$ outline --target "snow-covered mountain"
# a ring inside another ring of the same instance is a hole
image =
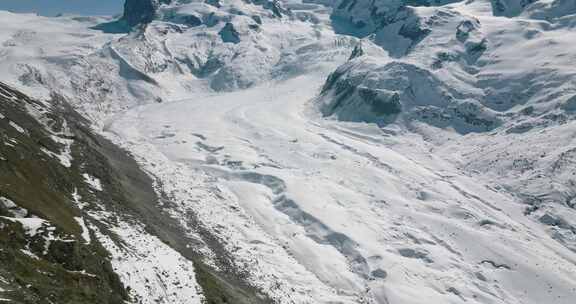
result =
[[[14,194],[14,185],[0,183],[0,212],[9,223],[21,222],[24,236],[31,222],[43,221],[80,240],[87,230],[92,241],[103,249],[95,260],[111,266],[108,284],[117,290],[113,297],[81,298],[87,303],[114,303],[125,300],[135,303],[502,303],[511,304],[572,303],[576,302],[575,119],[576,110],[575,55],[570,49],[576,39],[576,1],[564,0],[127,0],[122,17],[48,17],[0,12],[0,81],[9,84],[1,91],[3,104],[12,99],[60,110],[68,104],[88,121],[81,122],[72,109],[55,114],[74,128],[84,128],[83,139],[60,135],[29,107],[28,127],[53,138],[54,144],[37,141],[29,129],[18,135],[19,116],[8,107],[0,107],[0,130],[9,135],[4,148],[34,151],[52,159],[51,165],[83,177],[67,186],[58,194],[74,205],[61,209],[84,220],[79,228],[44,210],[45,206]],[[22,278],[20,272],[0,267],[0,298],[29,304],[10,291],[27,289],[26,296],[41,297],[46,280]],[[60,266],[21,237],[17,258],[29,252],[52,267],[104,276],[107,272],[96,273],[91,262]],[[93,152],[85,146],[98,150],[103,167],[89,157]],[[65,291],[57,295],[62,303],[75,302]],[[1,160],[18,169],[19,163],[0,154]],[[8,226],[0,225],[0,242]],[[132,161],[108,140],[127,151]],[[45,178],[58,185],[53,174]]]

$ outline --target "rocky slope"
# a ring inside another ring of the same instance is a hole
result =
[[[56,95],[47,102],[36,101],[5,85],[0,83],[0,128],[2,137],[0,187],[0,297],[5,301],[20,303],[124,303],[128,300],[140,303],[166,302],[173,303],[200,303],[205,300],[209,303],[233,302],[238,303],[258,303],[260,299],[250,299],[249,291],[242,290],[242,282],[229,273],[222,277],[211,267],[202,263],[199,253],[188,248],[195,241],[188,239],[168,214],[158,208],[159,199],[150,179],[125,152],[92,131],[86,121],[70,108],[66,102]]]
[[[93,175],[94,160],[85,159],[81,150],[83,145],[77,142],[82,139],[70,131],[70,125],[57,109],[57,100],[53,100],[52,105],[32,100],[1,83],[0,128],[2,136],[0,182],[0,201],[1,275],[0,297],[22,303],[42,303],[46,302],[73,303],[81,302],[92,303],[123,303],[128,295],[109,261],[109,254],[95,237],[95,223],[83,212],[78,197],[84,197],[83,202],[96,201],[98,196],[83,177]]]

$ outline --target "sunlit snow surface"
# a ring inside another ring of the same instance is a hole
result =
[[[543,20],[494,17],[485,0],[477,0],[442,8],[418,8],[417,15],[435,21],[430,39],[413,47],[384,29],[374,41],[384,45],[382,50],[368,43],[366,56],[346,62],[358,39],[335,34],[329,24],[328,10],[311,4],[291,3],[302,11],[311,10],[318,22],[266,19],[260,32],[246,34],[238,45],[220,42],[217,28],[193,28],[181,33],[171,32],[171,23],[155,21],[147,30],[144,38],[102,33],[88,28],[103,20],[54,19],[1,12],[0,43],[0,79],[45,98],[51,89],[63,93],[109,137],[132,153],[147,171],[160,180],[165,192],[175,203],[168,212],[185,223],[184,215],[192,211],[233,257],[236,268],[249,274],[248,281],[279,303],[442,303],[571,304],[576,302],[576,253],[569,249],[571,235],[555,235],[533,216],[526,216],[519,189],[531,188],[536,194],[564,192],[562,183],[539,182],[512,169],[510,153],[514,155],[530,152],[543,168],[553,161],[556,146],[569,151],[574,137],[572,123],[540,133],[505,133],[506,129],[523,122],[510,118],[498,104],[486,104],[485,115],[503,124],[493,132],[470,133],[457,122],[440,129],[424,122],[407,129],[402,120],[382,128],[370,123],[340,121],[321,117],[318,108],[325,100],[315,100],[330,73],[340,66],[352,67],[350,75],[368,75],[361,84],[387,86],[388,69],[378,69],[393,61],[402,62],[407,74],[429,69],[441,49],[461,54],[465,46],[452,43],[455,28],[462,19],[479,18],[483,27],[471,39],[489,38],[492,49],[483,59],[486,67],[470,63],[467,70],[456,64],[445,63],[446,68],[429,72],[424,84],[414,84],[416,101],[438,106],[433,83],[458,91],[466,102],[486,97],[493,101],[516,91],[490,90],[504,78],[510,86],[519,89],[533,71],[555,71],[535,80],[534,86],[542,89],[530,101],[572,92],[570,67],[575,61],[569,53],[574,36],[569,26],[549,31]],[[131,247],[127,250],[97,234],[113,256],[113,264],[137,298],[183,304],[187,297],[200,301],[191,263],[136,225],[122,223],[113,231]],[[197,77],[181,72],[179,59],[196,58],[201,63],[214,53],[226,62],[221,77]],[[154,282],[148,288],[143,277],[157,272],[156,266],[188,282],[185,291],[161,289],[164,282]],[[535,111],[551,111],[563,105],[539,103]],[[262,10],[239,2],[237,6],[253,14]],[[194,12],[193,5],[183,7],[179,13]],[[142,80],[126,78],[140,73],[146,73]],[[235,17],[241,26],[250,22],[243,17]],[[563,182],[569,179],[569,172],[560,171]],[[569,224],[574,210],[565,208]],[[538,119],[524,121],[538,128]],[[403,58],[396,58],[408,49],[413,52]],[[88,176],[86,180],[98,190],[97,184]]]
[[[113,123],[111,128],[144,163],[145,167],[167,183],[167,189],[183,203],[180,208],[197,212],[205,223],[213,227],[235,252],[240,267],[247,267],[253,275],[253,281],[265,287],[277,280],[285,284],[282,293],[298,298],[297,303],[339,301],[356,303],[363,297],[382,303],[464,303],[570,303],[575,299],[574,288],[576,276],[573,253],[551,239],[539,225],[523,215],[523,208],[505,190],[497,190],[497,183],[469,177],[441,157],[430,153],[418,137],[391,136],[371,125],[338,123],[319,119],[308,112],[307,105],[324,79],[319,75],[307,75],[278,84],[268,84],[245,91],[134,109]]]

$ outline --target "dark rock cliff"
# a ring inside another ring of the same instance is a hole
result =
[[[124,11],[123,20],[126,21],[129,26],[136,26],[136,25],[149,23],[155,18],[158,7],[162,4],[170,4],[173,0],[126,0],[124,7]]]

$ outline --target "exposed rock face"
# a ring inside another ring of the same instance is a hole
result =
[[[431,125],[442,127],[450,126],[462,134],[473,132],[491,130],[500,124],[497,118],[489,111],[449,88],[430,72],[410,64],[393,62],[383,66],[379,66],[374,62],[362,60],[362,55],[339,68],[328,79],[322,91],[320,109],[325,116],[334,116],[341,120],[352,121],[374,122],[380,124],[388,124],[401,117],[423,121]]]
[[[240,35],[232,23],[226,23],[226,24],[219,33],[220,37],[221,37],[223,42],[235,43],[236,44],[240,42]]]
[[[122,19],[124,21],[131,27],[142,24],[147,24],[151,22],[160,15],[160,17],[164,13],[159,9],[163,5],[175,4],[166,9],[170,10],[177,6],[189,4],[190,1],[162,0],[126,0],[124,6],[124,13]],[[291,15],[291,11],[283,7],[283,6],[278,0],[246,0],[245,3],[257,5],[270,12],[271,16],[278,18]],[[185,18],[181,21],[192,26],[197,26],[201,24],[197,16],[193,16],[190,18]],[[224,5],[218,0],[206,0],[205,3],[217,9],[221,9]]]
[[[162,4],[170,4],[173,0],[126,0],[124,7],[124,12],[123,19],[127,22],[129,26],[135,26],[139,24],[144,24],[149,23],[155,18],[158,7]]]
[[[538,0],[491,0],[493,12],[494,16],[505,16],[509,17],[516,16],[523,12],[525,8],[532,4]]]
[[[205,0],[205,3],[213,6],[217,8],[220,8],[222,6],[219,0]]]
[[[410,11],[406,6],[411,6],[415,7],[422,6],[439,6],[460,1],[462,0],[379,0],[373,1],[351,0],[341,0],[336,2],[334,7],[333,18],[345,24],[341,30],[350,34],[358,36],[366,36],[387,26],[397,22],[410,16]]]
[[[321,109],[322,113],[326,116],[336,115],[340,120],[357,121],[379,122],[377,123],[390,122],[398,114],[402,112],[402,106],[400,102],[400,96],[397,91],[393,90],[377,88],[371,88],[362,83],[361,79],[353,77],[348,77],[350,72],[346,66],[335,72],[329,77],[323,90],[325,101]]]

